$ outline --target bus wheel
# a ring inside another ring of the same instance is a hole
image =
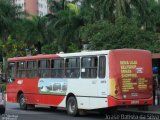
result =
[[[67,113],[72,116],[77,116],[78,114],[78,109],[77,102],[75,97],[69,97],[67,101]]]
[[[27,106],[24,95],[22,93],[19,98],[19,101],[20,109],[25,110],[27,109]]]

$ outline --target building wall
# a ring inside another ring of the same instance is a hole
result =
[[[24,11],[25,7],[25,0],[14,0],[14,1],[16,5],[21,7],[22,11]]]
[[[47,14],[48,14],[49,10],[48,9],[48,0],[38,0],[38,14],[39,16],[43,16]]]
[[[13,0],[14,4],[15,4],[22,7],[22,11],[24,11],[28,14],[30,15],[34,15],[43,16],[49,13],[48,0]]]
[[[25,12],[29,14],[30,15],[38,15],[38,0],[25,0]]]

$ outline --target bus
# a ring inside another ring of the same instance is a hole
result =
[[[26,109],[30,106],[41,105],[45,105],[49,106],[53,108],[61,107],[66,108],[68,114],[72,116],[78,115],[80,110],[95,110],[106,109],[118,106],[145,106],[152,105],[153,101],[152,72],[152,60],[150,51],[145,50],[133,49],[117,49],[113,50],[89,51],[85,51],[74,53],[69,53],[49,54],[45,55],[42,54],[34,56],[8,58],[8,75],[7,73],[8,82],[6,88],[6,93],[7,101],[10,102],[19,103],[21,109]]]

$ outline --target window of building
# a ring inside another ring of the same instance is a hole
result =
[[[51,77],[56,78],[60,78],[64,77],[64,59],[54,59],[56,60],[51,60]]]
[[[68,78],[78,78],[80,75],[80,58],[67,58],[65,61],[65,68],[66,72],[65,70],[65,76]]]
[[[83,57],[81,60],[81,77],[84,78],[96,78],[97,76],[97,61],[98,61],[96,56],[91,56],[93,57]]]
[[[28,61],[27,64],[27,77],[32,78],[37,77],[37,61]]]
[[[21,62],[17,62],[17,78],[25,78],[26,76],[26,62],[24,61],[19,61]]]
[[[50,60],[40,60],[38,63],[39,77],[46,78],[46,77],[50,77]]]
[[[100,56],[99,59],[99,75],[98,73],[99,78],[105,78],[106,70],[106,57],[104,56]]]

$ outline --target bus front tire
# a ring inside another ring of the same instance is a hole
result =
[[[75,116],[77,116],[79,114],[78,109],[78,107],[77,102],[75,97],[72,96],[68,98],[67,103],[67,111],[68,115]]]
[[[27,110],[27,106],[24,95],[22,93],[19,98],[19,101],[20,109],[25,110]]]

